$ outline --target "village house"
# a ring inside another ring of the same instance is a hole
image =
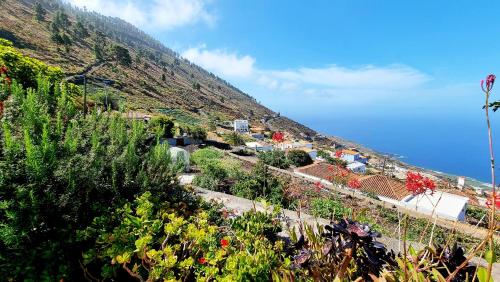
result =
[[[262,151],[271,151],[273,150],[273,146],[272,145],[258,142],[249,142],[245,143],[245,145],[246,147],[253,150],[257,152]]]
[[[276,144],[275,147],[281,150],[298,149],[302,149],[307,148],[311,149],[313,148],[313,144],[308,142],[298,141],[300,142],[285,142]]]
[[[355,151],[351,150],[342,150],[342,156],[341,158],[349,163],[357,162],[366,163],[367,161],[367,159],[362,156],[360,152]]]
[[[366,173],[366,166],[364,163],[358,162],[353,162],[349,164],[348,164],[346,168],[355,173],[364,174]]]
[[[357,178],[360,183],[359,192],[372,194],[382,201],[430,215],[436,205],[433,216],[456,221],[463,221],[469,198],[440,191],[436,191],[433,195],[425,195],[415,196],[408,191],[404,183],[384,175],[374,175],[360,176],[350,172],[348,178]],[[333,184],[331,180],[334,174],[331,170],[332,166],[324,162],[318,163],[302,167],[295,170],[295,174],[329,185]],[[346,186],[345,189],[350,189]]]
[[[248,120],[235,120],[233,123],[234,127],[234,131],[236,132],[243,133],[248,133],[249,131],[249,125]]]
[[[469,198],[444,192],[440,191],[435,191],[434,193],[430,193],[415,195],[411,195],[402,200],[401,204],[407,208],[415,210],[429,215],[433,215],[439,218],[443,218],[455,221],[465,221],[466,210]]]

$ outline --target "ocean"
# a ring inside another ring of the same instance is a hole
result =
[[[491,175],[489,161],[488,138],[486,128],[486,123],[482,114],[478,111],[477,116],[460,117],[462,116],[440,118],[423,116],[417,117],[408,116],[386,117],[379,116],[371,117],[345,114],[336,116],[326,115],[308,116],[297,116],[293,118],[326,135],[331,135],[340,137],[380,152],[401,156],[400,160],[409,164],[453,175],[470,177],[483,182],[491,182]],[[500,153],[500,117],[492,116],[492,123],[494,146],[496,141],[496,148]],[[496,172],[500,172],[497,167]]]

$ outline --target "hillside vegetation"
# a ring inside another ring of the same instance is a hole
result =
[[[130,110],[144,111],[154,113],[160,110],[182,110],[188,115],[199,118],[204,121],[210,118],[224,119],[247,118],[257,124],[262,118],[275,116],[274,112],[261,105],[254,99],[215,75],[180,57],[177,53],[163,45],[132,25],[122,20],[75,8],[56,0],[0,0],[0,38],[8,39],[25,54],[40,59],[49,64],[60,66],[66,75],[85,74],[91,77],[108,79],[112,81],[111,88],[119,91],[126,100]],[[284,117],[278,117],[268,123],[275,130],[286,130],[294,134],[305,133],[313,135],[313,131]],[[102,86],[98,80],[88,80]]]

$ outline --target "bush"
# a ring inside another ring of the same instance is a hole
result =
[[[299,167],[309,165],[313,163],[312,159],[308,153],[302,150],[290,150],[288,153],[287,157],[291,164],[292,164],[297,167]]]
[[[273,150],[271,151],[261,152],[258,154],[258,158],[263,161],[266,165],[268,165],[282,169],[286,169],[289,168],[290,164],[289,160],[287,158],[284,152],[280,150]]]
[[[11,42],[3,39],[0,43],[0,66],[7,66],[9,77],[17,81],[26,88],[32,87],[32,88],[37,86],[37,78],[40,74],[52,83],[62,78],[63,74],[62,70],[57,67],[51,67],[36,59],[25,56],[13,47]]]
[[[91,276],[101,276],[107,280],[112,280],[129,275],[141,281],[256,281],[267,281],[272,273],[278,273],[288,268],[280,253],[284,242],[279,241],[274,243],[267,238],[272,238],[281,228],[272,221],[274,214],[252,211],[230,222],[232,230],[227,228],[221,229],[209,222],[209,215],[201,210],[195,216],[187,217],[172,211],[161,209],[153,202],[151,193],[145,193],[135,201],[133,205],[128,204],[109,215],[95,219],[92,226],[79,233],[81,238],[97,238],[95,247],[85,252],[83,264],[87,271],[92,270],[93,263],[104,261],[105,265],[95,271]],[[149,267],[136,267],[140,265],[146,265]]]
[[[242,135],[236,132],[232,132],[230,133],[223,136],[225,137],[223,137],[226,142],[231,145],[236,146],[244,145],[245,143],[245,141]]]
[[[215,149],[209,147],[197,150],[191,154],[191,161],[195,164],[199,166],[202,166],[209,162],[223,158],[224,154],[224,153]]]
[[[169,138],[173,137],[173,133],[175,124],[174,124],[173,120],[163,115],[159,115],[161,116],[156,116],[152,118],[148,126],[149,131],[156,133],[158,137],[159,136],[165,138]]]
[[[75,230],[86,228],[96,216],[107,216],[110,211],[146,191],[151,191],[155,196],[154,200],[160,203],[188,201],[189,205],[197,203],[178,186],[175,167],[172,163],[167,145],[156,144],[148,138],[143,123],[126,121],[118,114],[112,115],[94,112],[85,119],[77,115],[67,92],[68,87],[59,88],[59,83],[52,84],[49,80],[40,78],[36,89],[25,90],[14,81],[11,87],[12,98],[7,103],[0,132],[1,139],[0,148],[0,197],[2,201],[0,209],[0,276],[8,280],[59,280],[63,278],[70,280],[81,276],[78,256],[89,241],[77,241]]]
[[[352,210],[343,206],[339,201],[333,199],[323,198],[316,198],[311,201],[310,206],[311,213],[315,216],[327,219],[331,218],[333,216],[334,219],[339,219],[348,216],[352,213]]]

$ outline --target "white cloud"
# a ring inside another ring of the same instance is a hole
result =
[[[248,55],[240,55],[236,53],[218,49],[212,50],[207,49],[205,45],[186,50],[182,53],[183,57],[211,71],[224,78],[235,78],[237,83],[241,83],[252,88],[262,87],[276,94],[294,95],[294,97],[307,96],[321,99],[330,98],[345,101],[359,101],[358,97],[363,96],[365,101],[398,95],[403,91],[416,89],[431,80],[430,76],[416,69],[405,65],[397,64],[386,66],[380,66],[368,65],[354,68],[335,65],[317,68],[309,67],[301,67],[293,69],[260,69],[255,66],[255,59]]]
[[[202,46],[188,49],[182,53],[182,57],[183,57],[223,77],[230,76],[228,77],[248,78],[254,73],[254,65],[255,59],[248,55],[242,56],[219,49],[213,50],[207,50],[203,44]]]
[[[108,16],[119,17],[139,27],[147,29],[157,29],[166,30],[202,22],[211,25],[215,23],[216,19],[215,15],[209,11],[207,7],[211,0],[153,0],[149,1],[139,0],[128,0],[124,1],[116,0],[65,0],[78,7],[85,7],[90,10],[95,11]]]

